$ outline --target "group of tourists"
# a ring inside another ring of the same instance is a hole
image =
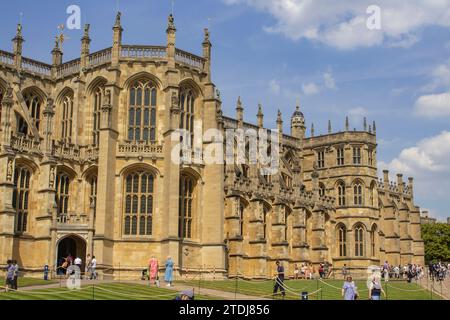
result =
[[[59,275],[64,275],[69,276],[75,273],[80,272],[80,278],[83,278],[82,270],[83,262],[79,256],[75,258],[69,253],[67,257],[62,258],[62,260],[58,262],[57,273]],[[93,280],[97,279],[97,274],[96,269],[97,265],[97,261],[95,257],[88,254],[86,258],[86,262],[84,272],[84,278],[87,279]]]
[[[390,279],[404,279],[410,282],[413,280],[420,280],[424,275],[424,269],[421,265],[408,263],[410,264],[400,265],[391,265],[386,261],[381,267],[380,265],[382,279],[383,278],[386,283]]]
[[[315,266],[312,265],[312,263],[306,264],[308,263],[303,263],[299,269],[298,264],[294,264],[294,274],[293,278],[296,279],[313,279],[315,278],[317,273],[315,272],[318,272],[318,274],[321,279],[329,277],[332,271],[332,267],[331,263],[325,262],[324,263],[320,263],[318,269],[316,270]]]
[[[154,284],[155,286],[160,287],[159,272],[159,263],[155,256],[152,256],[148,263],[148,270],[147,268],[142,271],[141,280],[149,280],[150,284]],[[166,286],[171,287],[173,280],[173,275],[174,263],[171,257],[169,255],[165,262],[164,267],[165,265],[164,281],[166,282]]]
[[[5,291],[7,292],[11,290],[16,290],[19,288],[18,287],[19,266],[16,260],[7,260],[6,272],[5,281]]]
[[[431,278],[432,279],[438,281],[443,281],[446,277],[450,277],[450,263],[446,264],[441,262],[437,263],[430,262],[429,267],[429,274]]]

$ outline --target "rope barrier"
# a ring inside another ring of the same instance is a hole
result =
[[[147,298],[166,297],[177,295],[177,292],[169,293],[171,294],[157,295],[149,295],[151,294],[145,296],[141,295],[137,295],[133,294],[120,292],[116,291],[109,290],[99,286],[100,287],[95,287],[96,290],[98,290],[111,293],[113,294],[131,297]]]
[[[65,293],[78,292],[84,290],[91,287],[88,287],[84,286],[79,289],[69,290],[71,289],[63,290],[56,290],[49,292],[49,291],[45,291],[25,290],[19,290],[11,289],[9,288],[8,292],[14,292],[18,293],[29,294],[40,294],[46,295],[46,294],[50,295],[54,294]],[[5,289],[6,289],[6,287],[0,286],[0,288]],[[50,291],[52,288],[49,288]],[[7,293],[7,292],[3,292],[3,293]]]

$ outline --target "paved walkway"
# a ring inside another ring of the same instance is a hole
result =
[[[426,276],[421,279],[420,279],[418,283],[423,287],[428,289],[429,291],[433,290],[433,293],[438,295],[447,300],[450,300],[450,277],[446,277],[443,281],[434,281],[434,282],[429,279],[427,274]]]

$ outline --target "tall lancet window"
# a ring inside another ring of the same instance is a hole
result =
[[[30,180],[31,176],[31,172],[27,169],[19,166],[15,168],[14,179],[14,188],[13,192],[12,205],[16,212],[15,229],[16,232],[23,232],[27,231],[28,210],[29,206]]]
[[[156,115],[157,91],[155,85],[149,81],[136,81],[132,86],[130,90],[129,102],[128,127],[128,140],[136,142],[152,142],[156,141]]]
[[[104,88],[100,86],[94,91],[93,98],[92,129],[92,144],[95,146],[99,146],[100,128],[101,111],[102,103],[102,97],[104,90]]]
[[[4,96],[4,90],[3,92],[2,88],[0,88],[0,127],[2,123],[1,121],[2,119],[2,103]]]
[[[74,110],[74,98],[73,94],[69,94],[64,97],[62,101],[61,112],[62,110],[61,119],[61,139],[66,143],[71,143],[72,133],[73,116]]]
[[[195,96],[191,89],[183,88],[180,91],[179,99],[180,109],[180,129],[186,130],[190,137],[191,147],[194,142],[194,124],[195,100]]]
[[[61,172],[57,175],[56,184],[56,197],[57,211],[60,222],[66,222],[66,220],[68,213],[70,194],[69,192],[70,188],[70,178],[65,172]]]
[[[34,124],[38,131],[39,131],[40,127],[41,113],[42,100],[41,99],[35,92],[31,91],[27,91],[23,96],[24,96],[25,103],[29,111],[30,116]]]
[[[179,237],[186,238],[193,238],[193,229],[194,207],[194,195],[195,181],[189,176],[185,175],[181,175],[180,179],[179,196]]]

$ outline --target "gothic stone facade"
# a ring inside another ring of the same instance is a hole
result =
[[[406,185],[399,174],[397,184],[389,182],[387,171],[382,181],[377,178],[375,125],[360,131],[346,131],[305,138],[305,120],[298,108],[291,117],[291,135],[283,134],[281,113],[278,118],[280,170],[273,176],[262,176],[257,165],[187,163],[177,164],[171,161],[171,152],[180,139],[172,139],[171,134],[180,127],[193,132],[193,120],[202,120],[204,132],[212,127],[223,131],[229,128],[263,128],[263,113],[260,107],[256,126],[243,122],[243,107],[238,100],[236,120],[222,115],[220,95],[211,81],[211,43],[206,29],[201,57],[175,48],[176,31],[172,15],[168,19],[166,46],[135,46],[122,44],[121,17],[118,13],[113,29],[113,46],[90,54],[89,25],[85,26],[80,58],[63,63],[61,45],[56,41],[50,65],[23,57],[22,50],[24,40],[20,24],[13,40],[13,52],[0,51],[1,132],[0,137],[0,265],[10,258],[17,259],[25,273],[39,272],[46,264],[55,269],[57,260],[69,252],[84,259],[87,252],[96,255],[100,269],[106,273],[136,276],[152,255],[162,261],[169,255],[175,260],[176,270],[233,276],[237,274],[253,278],[263,278],[273,275],[273,261],[282,260],[291,275],[294,263],[318,263],[328,261],[337,269],[345,264],[358,270],[387,260],[394,264],[409,262],[423,264],[423,245],[420,232],[420,211],[413,201],[413,179]],[[203,147],[219,146],[223,142],[212,138],[202,140]]]

